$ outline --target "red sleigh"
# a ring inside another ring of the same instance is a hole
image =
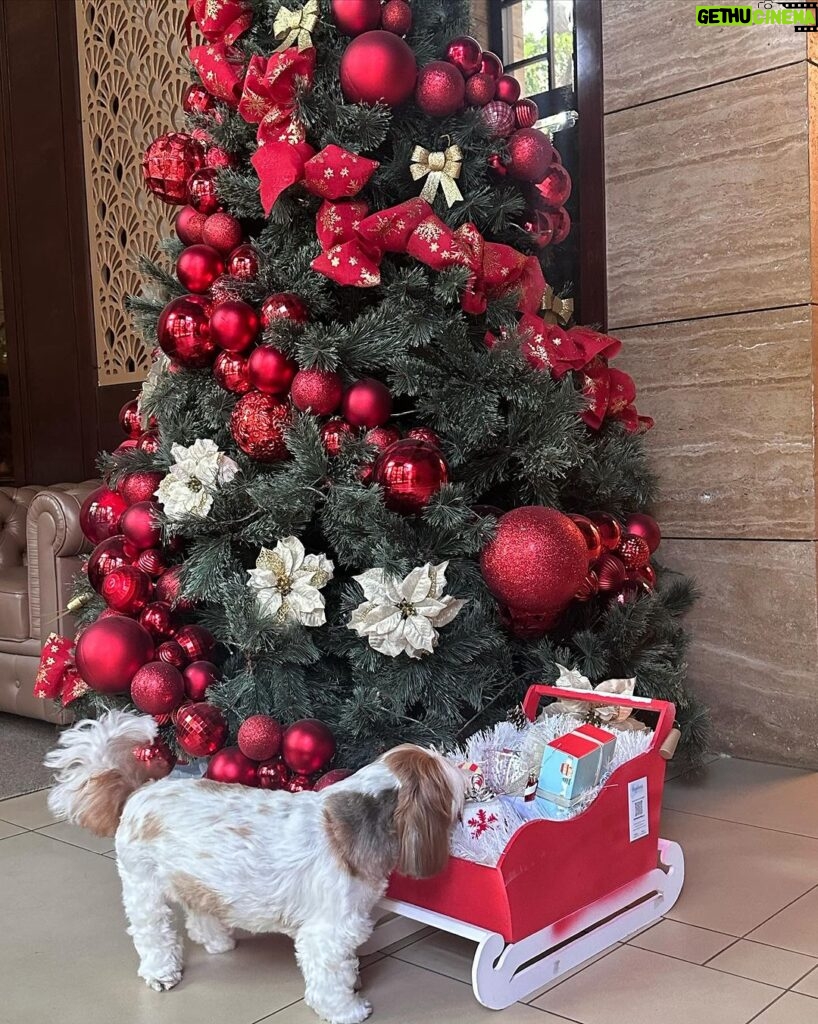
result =
[[[634,708],[658,716],[650,749],[615,769],[592,804],[578,816],[560,821],[537,819],[516,830],[495,868],[452,857],[445,872],[427,881],[393,876],[374,933],[362,952],[371,952],[429,924],[477,942],[471,978],[476,999],[489,1008],[501,1009],[532,994],[535,990],[662,917],[675,903],[683,885],[684,865],[681,847],[658,837],[666,762],[661,752],[674,724],[675,708],[667,702],[563,690],[545,686],[532,686],[525,697],[524,710],[533,721],[543,697],[561,698]]]

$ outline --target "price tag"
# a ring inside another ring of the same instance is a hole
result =
[[[647,778],[643,777],[628,784],[629,824],[630,841],[633,842],[648,835],[649,831],[648,796]]]

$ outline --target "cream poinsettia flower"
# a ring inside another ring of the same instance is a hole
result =
[[[333,578],[334,564],[323,554],[307,554],[301,541],[293,535],[278,541],[274,549],[262,548],[254,569],[248,571],[249,579],[246,585],[255,592],[257,605],[262,614],[271,616],[281,622],[293,621],[312,627],[324,625],[326,621],[324,596],[319,592]]]
[[[443,594],[446,584],[445,573],[448,565],[447,561],[434,566],[430,562],[414,569],[403,579],[392,577],[380,568],[371,569],[353,578],[362,586],[365,599],[352,613],[348,626],[362,636],[366,636],[371,648],[394,658],[402,653],[416,659],[433,652],[438,642],[438,629],[453,621],[466,601]]]
[[[155,493],[169,519],[178,521],[187,515],[206,516],[211,509],[216,491],[220,486],[231,481],[239,471],[238,465],[218,448],[212,439],[197,439],[193,445],[187,447],[176,444],[172,446],[171,452],[174,462]]]

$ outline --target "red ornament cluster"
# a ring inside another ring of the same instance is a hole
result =
[[[570,517],[581,531],[586,543],[590,568],[574,596],[578,601],[586,601],[599,594],[615,597],[621,604],[634,600],[641,594],[652,591],[656,582],[656,572],[649,560],[661,542],[661,532],[655,520],[645,513],[633,513],[627,516],[622,523],[613,515],[603,512],[591,512],[588,516],[574,515]]]

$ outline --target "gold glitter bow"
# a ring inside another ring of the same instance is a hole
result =
[[[277,40],[282,40],[274,52],[282,51],[295,44],[300,52],[313,46],[310,33],[315,29],[318,20],[319,8],[318,0],[308,0],[300,11],[293,12],[283,5],[279,10],[275,18],[273,27],[274,35]]]
[[[449,208],[457,201],[462,201],[463,197],[456,183],[456,179],[460,176],[463,156],[460,146],[452,145],[444,151],[430,151],[421,146],[416,146],[412,154],[410,171],[415,182],[428,174],[428,178],[421,193],[421,198],[431,203],[441,186]]]
[[[555,295],[553,288],[549,284],[546,288],[543,299],[543,308],[540,317],[547,323],[555,324],[565,328],[573,316],[574,306],[573,298],[563,298]]]

